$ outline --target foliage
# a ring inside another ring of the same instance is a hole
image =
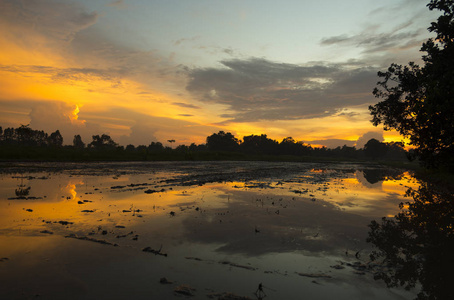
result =
[[[256,135],[244,136],[241,145],[241,150],[245,153],[259,155],[257,154],[262,154],[273,155],[278,154],[278,149],[279,143],[276,141],[268,138],[266,134]]]
[[[75,135],[73,141],[73,145],[75,148],[82,149],[85,147],[85,143],[82,140],[81,136],[79,135]]]
[[[92,136],[93,141],[88,145],[88,146],[92,148],[99,149],[114,148],[119,145],[118,144],[114,142],[112,138],[109,135],[105,134],[100,135],[96,135]]]
[[[54,131],[56,132],[51,133],[51,134],[48,139],[48,145],[54,147],[62,147],[63,143],[63,139],[62,135],[61,135],[59,130]]]
[[[382,143],[375,139],[371,139],[365,144],[364,149],[365,155],[370,158],[375,160],[384,156],[388,150],[386,144]]]
[[[215,133],[210,136],[208,136],[206,140],[207,142],[207,146],[210,151],[225,151],[232,152],[238,150],[239,144],[239,140],[233,136],[230,132],[226,133],[223,131],[219,131],[219,133]]]
[[[281,142],[268,138],[266,134],[245,136],[242,141],[238,139],[232,134],[221,131],[207,137],[207,144],[197,145],[193,143],[189,146],[180,145],[175,148],[165,147],[159,142],[151,142],[148,146],[144,145],[134,146],[135,145],[119,146],[108,134],[96,135],[92,136],[93,140],[86,148],[80,135],[75,135],[71,146],[63,146],[63,139],[58,129],[50,135],[42,131],[33,130],[28,125],[17,128],[0,129],[0,159],[78,160],[260,160],[283,161],[336,160],[365,160],[364,150],[346,146],[333,149],[321,148],[314,148],[302,142],[289,137],[284,138]],[[406,160],[402,144],[398,143],[380,143],[387,154],[380,159],[401,161]]]
[[[373,93],[376,97],[384,100],[369,108],[373,117],[372,121],[375,126],[383,123],[385,130],[395,129],[404,136],[410,137],[410,144],[415,146],[415,155],[426,167],[437,167],[441,162],[452,164],[454,151],[454,1],[432,0],[428,5],[430,10],[437,9],[443,12],[437,21],[432,23],[428,30],[437,34],[436,39],[430,39],[423,44],[421,50],[427,53],[423,57],[424,67],[411,62],[406,66],[392,64],[386,72],[379,72],[378,76],[383,79],[377,83],[378,87],[374,89]]]
[[[0,141],[4,145],[8,145],[12,146],[17,145],[38,147],[53,146],[57,146],[63,144],[63,139],[59,131],[52,133],[50,137],[43,131],[34,130],[29,127],[29,125],[22,125],[17,128],[6,128],[2,133]]]
[[[454,264],[454,217],[454,196],[453,192],[437,190],[425,183],[418,190],[408,189],[407,196],[413,198],[413,202],[401,203],[400,207],[402,211],[394,218],[383,218],[381,223],[374,221],[369,225],[370,229],[368,241],[374,244],[379,249],[372,252],[371,259],[375,261],[382,261],[382,265],[387,267],[376,274],[376,279],[381,279],[390,287],[403,286],[407,289],[414,288],[419,281],[422,287],[417,299],[454,299],[454,291],[451,286],[454,279],[452,268]]]

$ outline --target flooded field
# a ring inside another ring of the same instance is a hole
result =
[[[0,299],[185,299],[414,299],[417,292],[400,289],[388,289],[383,282],[374,280],[374,274],[386,267],[369,260],[373,245],[366,243],[370,221],[396,215],[400,211],[399,204],[409,200],[403,197],[408,187],[418,188],[419,184],[409,173],[402,170],[355,164],[267,163],[262,162],[164,162],[160,163],[99,163],[95,164],[57,163],[3,165],[0,177]]]

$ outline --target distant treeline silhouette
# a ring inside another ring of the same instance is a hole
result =
[[[266,134],[244,136],[242,141],[229,132],[220,131],[207,137],[205,144],[180,145],[173,149],[158,142],[152,142],[148,145],[135,146],[130,144],[125,147],[118,145],[108,134],[93,135],[91,143],[85,144],[79,134],[74,136],[72,145],[63,145],[63,138],[58,129],[50,134],[38,130],[34,130],[27,125],[22,125],[17,128],[7,128],[3,130],[0,126],[0,158],[5,159],[85,160],[262,160],[301,160],[315,158],[335,160],[407,160],[407,153],[402,142],[383,143],[375,139],[370,139],[362,149],[346,146],[329,149],[325,147],[313,147],[309,144],[295,140],[291,137],[286,137],[281,142],[268,138]]]

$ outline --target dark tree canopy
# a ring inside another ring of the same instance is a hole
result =
[[[92,142],[88,145],[91,147],[100,149],[103,148],[114,148],[119,145],[118,144],[114,142],[112,138],[109,135],[105,134],[100,135],[96,135],[92,136]]]
[[[119,146],[108,134],[92,135],[93,141],[87,145],[83,142],[80,135],[74,135],[72,146],[63,145],[63,138],[58,129],[49,135],[45,131],[33,130],[27,125],[22,125],[17,128],[0,128],[0,157],[18,159],[23,158],[73,160],[81,159],[86,160],[95,159],[157,160],[161,159],[166,160],[172,159],[181,160],[227,159],[278,160],[305,160],[311,157],[316,159],[329,157],[338,159],[357,160],[362,160],[366,158],[365,151],[344,145],[333,149],[312,147],[302,141],[298,141],[290,137],[284,138],[281,142],[268,138],[266,134],[244,136],[242,142],[229,132],[221,131],[208,136],[206,144],[178,145],[174,150],[170,147],[165,147],[159,142],[152,142],[148,145],[136,145]],[[387,152],[383,159],[397,161],[406,160],[406,152],[401,143],[381,143]]]
[[[75,135],[73,141],[73,146],[76,148],[83,149],[85,147],[85,143],[82,140],[81,136],[79,135]]]
[[[311,146],[307,145],[302,142],[298,141],[296,141],[291,137],[287,137],[283,139],[279,145],[279,149],[280,153],[288,155],[303,155],[308,154],[311,149],[312,149]]]
[[[59,130],[54,131],[56,132],[51,133],[51,134],[48,138],[48,142],[49,146],[56,147],[62,147],[63,143],[63,138]]]
[[[44,147],[52,144],[51,143],[48,134],[43,131],[35,130],[31,129],[29,125],[22,125],[17,128],[5,128],[1,137],[0,141],[5,145],[16,145],[32,147]],[[54,138],[57,134],[55,131]],[[59,133],[57,129],[58,135]]]
[[[436,33],[436,39],[430,39],[423,44],[421,50],[427,53],[423,56],[424,66],[419,66],[412,62],[405,66],[392,64],[386,72],[379,72],[378,76],[383,79],[377,83],[378,87],[374,89],[373,94],[382,101],[369,108],[373,117],[372,121],[374,125],[383,124],[385,130],[395,129],[410,140],[410,145],[415,146],[415,156],[419,158],[423,164],[429,167],[437,167],[441,162],[453,165],[454,143],[454,1],[433,0],[428,4],[429,10],[438,9],[443,14],[429,27],[429,31]]]
[[[238,139],[234,137],[234,135],[229,132],[225,133],[224,131],[219,131],[217,134],[215,133],[210,136],[207,137],[207,146],[209,150],[214,151],[234,151],[238,150],[239,144],[239,143]]]
[[[164,150],[164,145],[163,147],[162,143],[158,142],[151,142],[149,146],[148,145],[148,150],[153,151],[160,151]]]
[[[387,145],[375,139],[370,139],[365,145],[363,149],[364,149],[365,155],[369,158],[374,159],[378,159],[385,156],[388,149],[387,150]]]
[[[256,135],[244,136],[241,144],[241,148],[245,153],[254,154],[274,154],[278,153],[278,147],[279,143],[276,141],[268,138],[266,134],[262,134],[260,135]]]

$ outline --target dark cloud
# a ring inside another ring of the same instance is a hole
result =
[[[395,2],[371,11],[368,16],[370,21],[362,26],[362,30],[355,34],[350,35],[344,34],[321,39],[320,44],[323,46],[336,46],[353,47],[362,49],[363,58],[371,61],[374,55],[380,56],[381,65],[390,58],[401,60],[406,59],[403,61],[396,61],[399,63],[418,60],[418,51],[425,40],[434,34],[429,33],[427,29],[430,25],[438,16],[438,12],[428,12],[426,0],[406,0]],[[389,27],[390,22],[386,22],[386,20],[394,19],[402,21],[397,26]]]
[[[41,74],[47,76],[54,81],[61,82],[66,82],[79,81],[90,82],[95,78],[106,81],[110,81],[112,87],[119,87],[121,84],[121,79],[122,75],[120,70],[112,68],[107,69],[85,68],[61,68],[36,65],[0,65],[0,71],[9,72],[26,76],[30,73]]]
[[[188,114],[178,114],[178,116],[189,117],[193,116],[194,115]]]
[[[201,107],[195,105],[179,102],[173,102],[172,105],[173,105],[185,108],[197,109],[201,109]]]
[[[37,32],[57,40],[69,41],[73,39],[76,33],[96,23],[97,19],[99,15],[95,12],[87,12],[83,6],[73,2],[57,2],[49,0],[6,0],[0,2],[0,16],[5,20],[17,27],[20,27]]]
[[[82,33],[78,34],[71,43],[71,54],[77,61],[79,66],[86,68],[94,68],[102,70],[107,74],[111,73],[114,76],[125,78],[139,82],[149,86],[162,86],[162,84],[168,85],[176,82],[179,85],[178,79],[185,79],[179,75],[180,69],[176,67],[172,61],[160,55],[155,51],[144,51],[135,49],[132,45],[124,45],[116,41],[111,40],[101,33],[95,30],[87,30]]]
[[[232,56],[234,55],[234,50],[230,48],[226,48],[222,51],[225,53]]]
[[[364,48],[364,53],[370,53],[381,52],[394,49],[403,49],[407,48],[409,44],[412,45],[416,44],[421,46],[422,40],[418,39],[421,35],[421,30],[406,32],[380,33],[372,32],[367,30],[356,35],[342,35],[321,39],[321,45],[326,46],[330,46],[334,45],[339,46],[351,46]]]
[[[329,64],[317,63],[309,65],[300,65],[274,62],[258,58],[253,58],[245,60],[229,60],[221,61],[223,67],[217,68],[206,68],[189,70],[189,80],[186,89],[202,101],[227,105],[230,110],[220,116],[236,122],[247,122],[263,120],[291,120],[329,116],[334,114],[348,106],[370,103],[372,99],[371,92],[375,84],[377,70],[363,66],[359,62],[355,65],[347,64]]]
[[[138,50],[135,46],[110,36],[94,25],[98,21],[99,15],[96,11],[90,11],[80,3],[67,1],[45,0],[6,0],[0,2],[0,26],[7,28],[2,34],[6,35],[5,39],[9,38],[12,42],[25,49],[34,49],[38,53],[51,51],[57,60],[66,61],[66,65],[79,66],[79,68],[58,69],[44,66],[32,66],[20,67],[32,72],[48,73],[56,80],[84,80],[84,76],[97,76],[109,80],[113,80],[113,86],[120,86],[120,79],[126,78],[150,85],[159,85],[159,81],[168,83],[178,79],[178,71],[173,62],[150,50]],[[124,5],[123,1],[115,1],[110,4],[117,7]],[[17,70],[17,66],[8,66]]]
[[[351,118],[356,117],[360,115],[359,113],[353,112],[344,111],[344,112],[339,113],[338,116],[343,116]]]

